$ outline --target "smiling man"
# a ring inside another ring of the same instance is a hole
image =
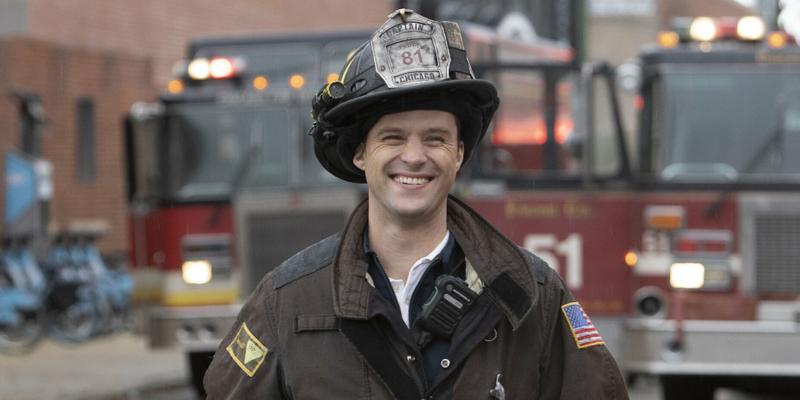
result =
[[[400,284],[407,282],[410,269],[418,259],[429,254],[446,237],[446,198],[463,160],[464,146],[459,139],[456,118],[446,111],[432,110],[415,110],[383,115],[369,131],[364,142],[356,150],[353,160],[355,166],[364,171],[369,193],[368,226],[380,227],[369,231],[369,242],[382,263],[386,275]]]
[[[356,208],[343,231],[298,253],[267,275],[245,304],[232,331],[224,339],[206,375],[205,385],[210,399],[627,399],[627,394],[618,369],[599,333],[558,277],[541,259],[517,247],[467,206],[448,194],[460,169],[484,135],[499,102],[494,84],[473,77],[457,24],[433,21],[407,10],[399,10],[346,62],[339,81],[324,86],[311,106],[315,122],[312,132],[317,158],[328,171],[344,180],[367,184],[369,199]]]

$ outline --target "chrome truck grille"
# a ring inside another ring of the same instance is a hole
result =
[[[800,294],[800,195],[784,193],[761,193],[742,195],[740,205],[740,246],[743,264],[743,285],[748,292],[759,295],[793,295]]]
[[[228,279],[231,274],[231,247],[232,239],[230,234],[190,234],[183,237],[181,242],[182,260],[187,261],[203,260],[210,263],[212,268],[212,280]]]
[[[357,201],[357,193],[353,190],[339,190],[333,191],[322,191],[246,193],[236,200],[235,205],[238,248],[242,280],[240,290],[243,298],[253,291],[263,276],[297,252],[322,239],[341,230]]]
[[[800,215],[761,215],[755,217],[755,229],[756,243],[755,247],[756,283],[756,289],[758,293],[800,293]]]
[[[342,210],[288,212],[284,214],[264,213],[252,213],[248,221],[247,234],[248,240],[251,244],[248,251],[250,273],[252,278],[262,277],[284,261],[299,251],[320,240],[342,229],[346,216]],[[243,282],[245,288],[248,292],[254,289],[259,279],[253,279],[249,282]]]

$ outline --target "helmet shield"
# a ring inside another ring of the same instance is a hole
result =
[[[395,88],[442,80],[449,77],[450,60],[448,45],[445,35],[443,25],[416,14],[410,14],[402,19],[400,24],[390,17],[372,37],[370,41],[376,71],[388,88]]]
[[[465,146],[465,161],[484,134],[499,103],[496,89],[491,82],[475,79],[465,51],[459,27],[455,23],[434,21],[407,10],[399,10],[389,15],[389,19],[375,32],[369,41],[361,45],[348,60],[342,71],[340,80],[324,86],[313,100],[312,111],[315,122],[310,132],[315,142],[315,153],[324,168],[339,178],[353,182],[365,183],[363,172],[352,164],[353,153],[370,129],[382,115],[418,109],[441,110],[454,114],[459,121],[459,135]]]

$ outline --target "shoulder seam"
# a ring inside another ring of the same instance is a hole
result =
[[[519,247],[520,250],[532,264],[534,277],[539,284],[543,285],[547,283],[548,279],[554,271],[552,269],[546,262],[536,255],[530,251],[522,247]]]
[[[318,271],[332,262],[339,244],[340,235],[337,233],[322,240],[310,246],[294,255],[282,263],[272,271],[273,289],[278,289],[303,277]]]

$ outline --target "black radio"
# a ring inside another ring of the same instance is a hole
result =
[[[424,331],[420,344],[424,347],[430,339],[430,335],[445,339],[450,338],[458,324],[474,302],[478,295],[469,288],[465,281],[450,275],[443,275],[436,278],[434,291],[428,300],[424,303],[420,314],[416,321],[417,326]]]

